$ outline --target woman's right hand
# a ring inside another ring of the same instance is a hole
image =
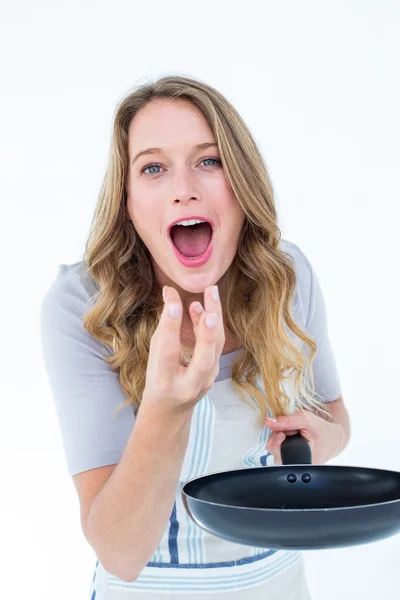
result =
[[[195,346],[193,356],[190,362],[186,367],[183,363],[180,349],[181,343],[180,338],[182,318],[182,304],[179,294],[175,288],[168,286],[165,290],[165,302],[159,323],[151,339],[146,376],[146,382],[142,402],[160,403],[161,407],[179,411],[183,408],[193,408],[212,386],[219,371],[219,361],[225,342],[225,334],[220,300],[215,301],[211,295],[212,285],[206,288],[204,294],[204,304],[205,310],[199,316],[194,309],[197,302],[192,302],[189,309],[195,336]],[[217,322],[213,328],[206,325],[206,318],[212,314],[217,314]],[[172,318],[168,311],[172,305],[178,305],[179,314],[177,318]]]

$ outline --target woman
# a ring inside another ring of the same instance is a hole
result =
[[[41,305],[41,322],[44,359],[58,413],[68,468],[80,499],[82,532],[98,557],[89,598],[111,600],[176,598],[177,593],[199,600],[218,594],[219,598],[259,600],[304,600],[309,598],[302,553],[238,545],[209,534],[190,519],[182,504],[181,489],[186,480],[212,472],[280,464],[280,446],[285,437],[300,431],[310,444],[314,463],[321,464],[340,453],[349,439],[349,423],[340,393],[340,382],[329,341],[323,294],[309,260],[295,244],[281,239],[272,188],[261,154],[240,115],[220,93],[203,82],[183,77],[164,77],[128,93],[116,110],[109,162],[82,262],[61,266]],[[266,415],[278,417],[278,423],[265,420]]]

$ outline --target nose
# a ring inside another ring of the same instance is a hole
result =
[[[198,200],[201,196],[193,180],[195,174],[185,169],[175,171],[170,180],[171,181],[172,197],[174,197],[185,205],[191,200]]]

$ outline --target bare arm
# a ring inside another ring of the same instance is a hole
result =
[[[191,419],[194,407],[173,411],[157,404],[143,401],[137,415],[135,424],[120,461],[104,486],[98,493],[91,507],[87,522],[85,535],[106,570],[125,581],[132,581],[136,579],[155,551],[164,532],[171,514],[184,458],[189,439]]]
[[[350,417],[346,407],[343,400],[342,396],[339,396],[336,400],[328,403],[323,408],[328,411],[333,418],[335,423],[336,423],[342,427],[343,433],[342,440],[337,450],[337,455],[343,451],[347,446],[350,440],[351,434],[351,426]]]

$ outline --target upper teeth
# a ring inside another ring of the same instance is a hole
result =
[[[177,223],[174,224],[177,225],[182,225],[187,226],[197,224],[205,222],[200,220],[194,219],[191,220],[184,220],[180,221]]]

